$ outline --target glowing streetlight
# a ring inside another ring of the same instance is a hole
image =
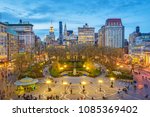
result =
[[[81,82],[82,85],[86,85],[86,82],[84,81]]]
[[[111,82],[112,81],[116,80],[114,78],[110,78]]]
[[[110,78],[111,82],[111,88],[115,87],[114,86],[114,81],[115,79],[114,78]]]
[[[67,82],[63,82],[63,85],[67,85],[68,83]]]
[[[49,84],[51,83],[51,80],[47,80],[46,83]]]
[[[118,66],[121,64],[117,63],[117,67]]]
[[[100,92],[101,90],[101,85],[103,82],[103,80],[98,80],[98,81],[100,85]]]
[[[84,81],[81,82],[81,83],[83,86],[83,90],[82,90],[84,94],[85,92],[85,85],[88,84]]]
[[[63,70],[65,68],[61,67],[60,66],[60,70]]]
[[[51,80],[47,80],[46,83],[47,85],[48,83],[48,92],[52,91],[51,90],[50,85],[52,83]]]
[[[89,67],[86,67],[86,70],[89,70]]]
[[[67,65],[64,65],[64,68],[67,68]]]
[[[64,90],[65,95],[67,92],[66,91],[66,87],[68,84],[68,82],[63,82]]]

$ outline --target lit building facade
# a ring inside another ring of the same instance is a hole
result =
[[[7,44],[6,46],[7,42],[7,32],[6,31],[7,27],[4,23],[0,22],[0,62],[6,61],[7,59]]]
[[[14,30],[18,33],[19,39],[19,52],[33,52],[35,47],[35,35],[33,31],[33,25],[28,22],[22,22],[22,20],[19,20],[21,21],[17,24],[7,24],[9,28],[13,29]]]
[[[45,39],[46,45],[47,47],[53,45],[55,40],[54,27],[52,25],[50,26],[49,35],[46,35]]]
[[[105,47],[105,26],[102,26],[100,30],[99,28],[98,35],[98,45],[101,47]]]
[[[78,44],[90,44],[94,45],[95,41],[95,28],[93,27],[89,27],[87,23],[82,27],[79,27],[78,30]]]
[[[149,58],[150,48],[149,50],[150,46],[150,33],[142,33],[140,32],[140,28],[138,25],[136,28],[136,31],[130,34],[129,37],[129,54],[132,58],[132,62],[134,62],[139,64],[143,63],[141,64],[148,65],[149,63]]]
[[[122,23],[121,19],[115,19],[117,18],[113,19],[114,18],[110,19],[107,19],[105,25],[103,26],[102,27],[99,31],[99,46],[109,47],[116,48],[124,48],[124,27]]]
[[[144,55],[145,65],[150,67],[150,45],[146,45],[148,46],[145,46],[143,52],[144,50]]]
[[[2,23],[0,21],[0,62],[5,62],[13,59],[13,55],[19,52],[18,39],[19,39],[18,36],[17,32],[12,29],[11,29],[6,25],[8,24]]]

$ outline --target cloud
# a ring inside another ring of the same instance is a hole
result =
[[[149,22],[150,18],[149,14],[150,12],[150,7],[149,0],[88,0],[39,0],[6,0],[1,0],[0,3],[0,11],[2,14],[3,20],[5,20],[11,23],[11,22],[15,22],[19,20],[19,19],[28,20],[32,23],[34,24],[34,29],[36,30],[37,28],[39,36],[43,37],[44,33],[43,32],[47,33],[48,35],[48,30],[50,25],[51,19],[56,30],[56,34],[58,34],[58,28],[59,28],[58,24],[60,20],[64,22],[62,23],[67,23],[68,29],[74,29],[77,33],[77,28],[83,26],[85,22],[86,23],[96,28],[96,32],[104,23],[105,25],[105,20],[108,18],[122,18],[123,24],[125,25],[126,29],[126,38],[128,38],[129,33],[133,31],[130,30],[135,28],[135,26],[140,25],[144,30],[145,31],[149,32],[148,26],[149,28],[150,26]],[[41,34],[40,31],[42,31],[42,32]]]

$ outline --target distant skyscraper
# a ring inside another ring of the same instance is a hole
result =
[[[51,24],[49,32],[49,35],[52,40],[55,40],[54,27],[51,25],[53,24]]]
[[[59,24],[59,44],[61,44],[62,46],[63,42],[63,28],[62,21],[60,21]]]
[[[99,44],[102,45],[104,44],[104,46],[116,48],[123,48],[124,46],[124,27],[122,23],[121,19],[116,19],[116,18],[114,19],[107,19],[105,24],[99,32],[100,33],[102,33],[98,35],[102,37],[99,37],[100,40],[98,41],[102,42]]]
[[[93,27],[89,27],[87,23],[82,27],[79,27],[78,30],[78,43],[81,44],[85,43],[88,44],[94,44],[95,40],[95,28]]]
[[[45,39],[46,45],[47,47],[51,45],[53,45],[53,43],[55,40],[54,27],[52,26],[52,22],[51,24],[49,32],[49,34],[48,36],[47,34]]]
[[[65,23],[64,30],[64,37],[67,36],[67,27]]]

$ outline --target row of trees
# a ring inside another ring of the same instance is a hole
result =
[[[108,68],[113,69],[116,67],[116,63],[117,59],[122,57],[123,55],[123,51],[124,50],[120,49],[105,47],[100,47],[89,45],[83,44],[81,45],[77,45],[69,47],[56,47],[54,46],[48,47],[45,51],[43,55],[43,59],[42,59],[38,61],[37,60],[37,56],[39,56],[40,55],[35,55],[32,53],[28,53],[18,54],[14,55],[14,59],[15,69],[16,72],[19,76],[26,73],[28,71],[37,71],[34,69],[38,68],[39,70],[38,64],[40,66],[39,62],[40,63],[44,61],[47,64],[51,64],[55,62],[59,62],[74,61],[88,61],[100,63]],[[35,65],[37,65],[36,67],[31,67]],[[41,66],[40,68],[40,72],[42,70]],[[47,57],[44,56],[46,55]]]
[[[83,45],[79,45],[70,47],[63,48],[51,47],[47,48],[46,53],[47,51],[48,59],[48,60],[50,64],[53,60],[62,61],[68,60],[81,61],[81,60],[88,61],[94,61],[102,64],[108,67],[113,69],[113,66],[116,66],[116,62],[118,59],[123,57],[123,50],[119,48],[120,49],[105,47],[99,47],[95,46],[85,45],[81,44]]]

